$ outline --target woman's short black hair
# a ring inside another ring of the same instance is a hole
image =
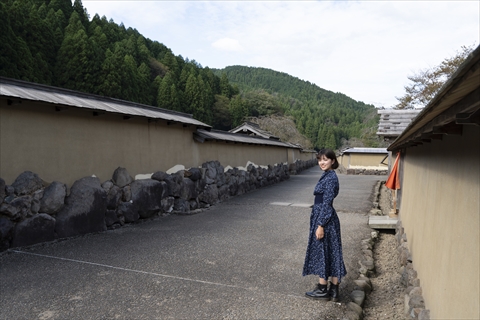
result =
[[[334,151],[330,149],[321,149],[317,154],[316,158],[319,159],[323,156],[334,161],[332,164],[332,169],[337,169],[339,165],[337,160],[336,155]]]

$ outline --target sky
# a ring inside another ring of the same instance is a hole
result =
[[[206,67],[221,69],[228,66],[237,65],[266,68],[282,72],[317,85],[323,89],[342,93],[356,100],[386,108],[392,107],[405,92],[404,87],[409,84],[408,77],[422,70],[436,66],[444,59],[455,55],[464,46],[478,46],[480,41],[480,1],[385,1],[227,1],[120,1],[82,0],[83,5],[92,19],[95,13],[137,30],[145,37],[162,43],[178,55],[195,61]]]

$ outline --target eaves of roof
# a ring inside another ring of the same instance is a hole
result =
[[[60,88],[13,79],[0,77],[0,96],[5,97],[11,100],[25,100],[49,103],[59,106],[82,108],[96,112],[104,112],[120,114],[130,117],[142,117],[150,119],[158,119],[180,123],[186,125],[192,125],[198,128],[210,128],[210,126],[193,118],[192,114],[187,114],[154,107],[132,102],[116,99]]]
[[[264,130],[260,129],[260,127],[258,126],[253,126],[248,123],[245,123],[233,129],[229,130],[229,132],[236,133],[249,131],[254,133],[255,135],[270,139],[280,140],[281,139]]]
[[[354,153],[371,154],[388,154],[387,148],[350,148],[343,151],[342,154]]]
[[[212,129],[209,131],[202,129],[198,129],[194,134],[195,141],[202,143],[205,141],[221,141],[228,142],[249,144],[260,145],[265,145],[283,147],[298,149],[303,149],[296,145],[290,143],[273,140],[260,137],[252,136],[224,131],[216,130]]]
[[[410,124],[405,129],[402,133],[388,148],[389,151],[395,151],[404,148],[418,145],[429,141],[449,132],[460,132],[463,124],[478,118],[480,110],[480,45],[471,53],[465,61],[445,84],[439,92]]]

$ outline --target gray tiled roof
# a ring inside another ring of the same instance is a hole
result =
[[[378,114],[380,114],[380,119],[378,129],[376,134],[380,136],[393,137],[398,137],[412,121],[419,114],[421,110],[417,109],[402,110],[386,109],[384,110],[378,110]]]
[[[347,149],[342,152],[343,154],[348,153],[367,153],[384,154],[388,154],[387,148],[350,148],[348,149]]]
[[[213,129],[209,131],[202,129],[198,129],[194,134],[196,141],[201,142],[211,140],[223,141],[249,144],[266,145],[301,149],[301,147],[290,143],[273,140],[255,136],[250,136],[242,134],[234,133],[223,131]]]
[[[64,106],[89,109],[96,112],[100,111],[105,112],[121,114],[125,116],[138,117],[143,117],[151,119],[158,119],[206,128],[210,128],[210,126],[193,118],[192,115],[154,107],[132,102],[95,95],[54,87],[0,77],[0,96],[6,97],[12,99],[28,100],[32,101],[45,102],[60,106]]]

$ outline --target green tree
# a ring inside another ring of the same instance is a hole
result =
[[[198,82],[197,78],[194,73],[191,73],[188,78],[186,83],[185,92],[185,101],[186,105],[185,112],[193,114],[196,108],[200,107],[202,103],[201,101],[202,95]]]
[[[140,95],[140,79],[136,63],[133,57],[129,54],[125,55],[122,67],[122,94],[121,99],[138,102],[140,101],[139,93]]]
[[[180,71],[177,60],[173,54],[169,49],[164,55],[161,61],[169,70],[172,74],[173,79],[178,79],[180,75]]]
[[[226,97],[222,95],[217,94],[215,97],[215,102],[213,108],[213,113],[214,115],[212,125],[215,129],[224,130],[229,131],[232,127],[232,123],[230,111],[230,100]]]
[[[0,15],[3,17],[0,21],[0,41],[0,75],[3,76],[26,80],[29,80],[33,73],[33,59],[30,51],[26,43],[21,37],[17,37],[12,28],[12,24],[7,9],[6,4],[0,1]]]
[[[87,13],[83,5],[81,0],[74,0],[73,7],[73,11],[77,13],[80,20],[80,21],[86,30],[87,29],[89,25],[89,18]]]
[[[220,86],[221,94],[230,99],[232,96],[232,91],[231,93],[229,82],[226,74],[224,73],[222,73],[219,84]]]
[[[139,98],[138,102],[149,105],[152,104],[153,100],[151,85],[150,76],[151,72],[149,67],[146,63],[142,62],[140,66],[138,67],[139,89]]]
[[[87,84],[85,83],[87,71],[87,66],[89,62],[88,46],[89,48],[88,38],[84,27],[81,22],[77,12],[73,12],[69,21],[69,24],[65,30],[65,36],[57,56],[56,66],[54,71],[57,85],[71,89],[85,91]]]
[[[117,98],[121,98],[122,92],[122,75],[120,72],[122,62],[122,58],[119,54],[120,50],[113,52],[108,48],[105,55],[106,56],[102,66],[101,79],[101,83],[99,87],[99,94],[110,97]]]
[[[232,98],[230,102],[230,110],[232,126],[233,127],[239,126],[249,114],[248,112],[248,108],[244,100],[238,95],[237,95],[233,97]]]
[[[167,109],[171,109],[175,110],[172,105],[172,96],[173,96],[171,91],[174,84],[171,74],[172,73],[167,73],[165,77],[161,80],[158,91],[157,100],[157,106],[161,108]]]
[[[52,9],[56,12],[64,14],[63,15],[63,19],[64,24],[63,27],[66,27],[68,19],[71,15],[73,11],[73,8],[71,0],[51,0],[48,5],[48,9]]]

